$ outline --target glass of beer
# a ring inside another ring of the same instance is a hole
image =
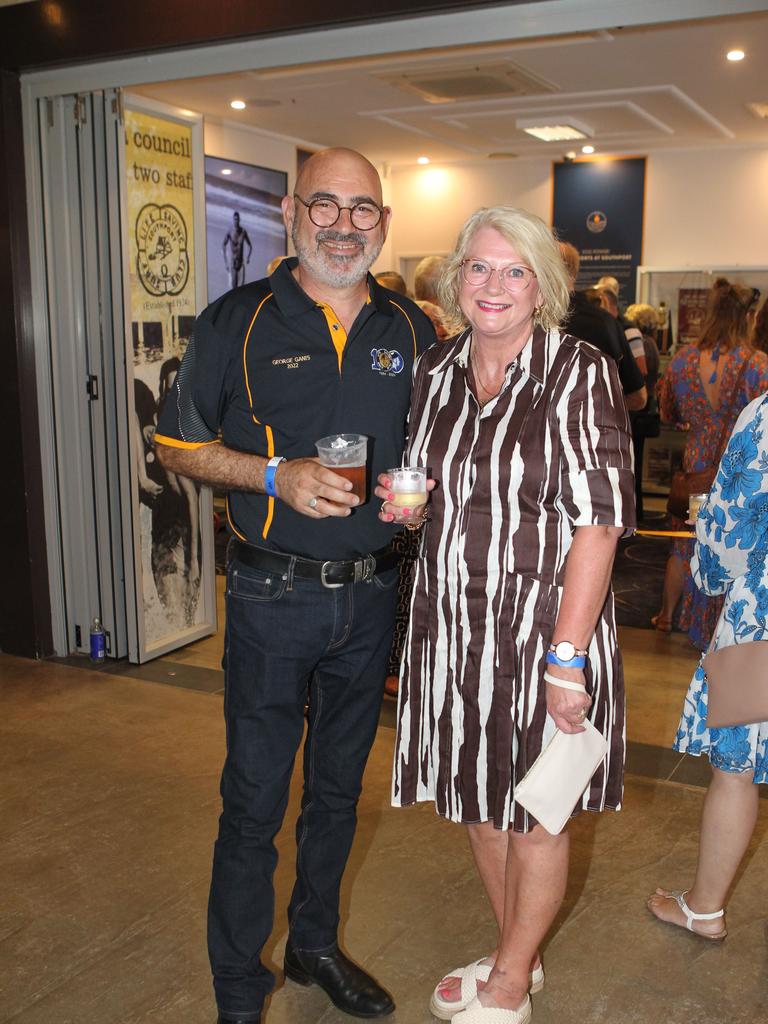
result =
[[[367,436],[355,434],[339,434],[322,438],[316,442],[316,446],[320,463],[334,472],[348,479],[353,485],[352,493],[357,496],[361,504],[367,500],[366,474]]]
[[[428,495],[426,486],[427,476],[427,470],[425,466],[396,467],[387,471],[391,482],[391,490],[394,495],[394,500],[390,503],[396,506],[412,508],[426,504]]]

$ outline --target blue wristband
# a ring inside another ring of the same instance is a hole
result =
[[[285,461],[285,458],[276,456],[268,460],[265,470],[264,482],[266,494],[271,497],[276,497],[275,482],[276,471],[279,464]]]
[[[578,655],[566,661],[558,658],[556,654],[552,651],[548,651],[546,657],[546,663],[571,668],[581,669],[585,667],[586,663],[586,657],[582,655]]]

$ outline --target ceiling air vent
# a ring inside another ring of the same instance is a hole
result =
[[[414,94],[427,102],[435,104],[503,97],[515,97],[554,92],[557,88],[554,84],[527,71],[516,65],[507,62],[503,63],[454,67],[395,75],[378,76],[391,85]]]

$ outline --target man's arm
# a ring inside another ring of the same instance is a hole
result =
[[[619,373],[627,409],[632,412],[642,410],[647,403],[648,397],[643,375],[636,361],[625,333],[617,321],[613,321],[621,357],[619,363]]]
[[[647,388],[644,386],[638,390],[629,394],[625,395],[625,400],[628,411],[632,412],[639,411],[645,408],[648,398]]]
[[[182,448],[158,442],[156,446],[157,455],[164,468],[173,472],[221,489],[259,493],[266,493],[264,480],[267,461],[265,457],[233,450],[219,443],[213,443],[194,448]],[[349,515],[352,507],[359,504],[359,499],[351,493],[352,483],[320,465],[317,459],[303,458],[280,463],[275,474],[275,490],[277,497],[302,514],[314,519]],[[316,508],[309,507],[310,499],[317,499]]]
[[[243,234],[244,236],[243,241],[248,247],[248,253],[246,259],[246,263],[250,262],[252,251],[252,247],[250,239],[247,232],[244,228]]]
[[[227,251],[230,244],[230,234],[228,231],[222,244],[222,253],[226,269],[229,270],[229,264],[228,255]]]

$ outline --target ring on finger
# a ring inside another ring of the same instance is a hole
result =
[[[318,498],[313,496],[307,503],[308,507],[312,509],[315,509],[318,503]]]

